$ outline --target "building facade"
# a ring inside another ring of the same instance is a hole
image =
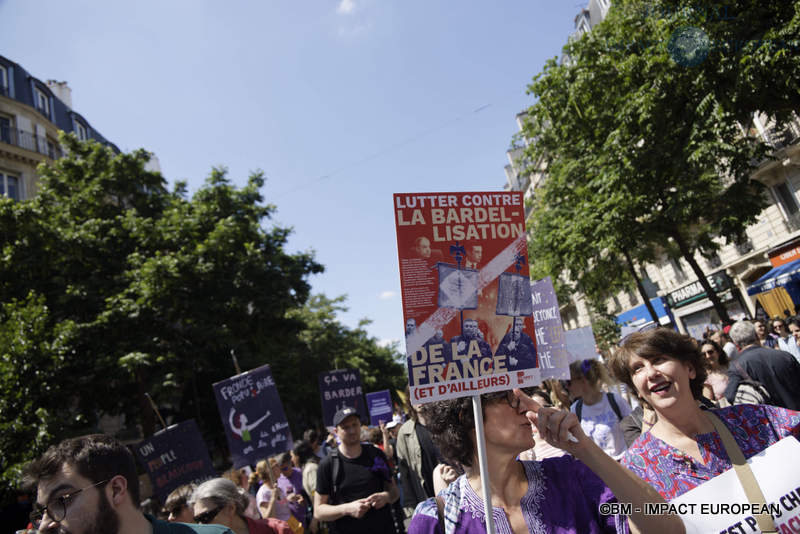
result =
[[[0,55],[0,194],[18,200],[29,198],[36,194],[38,181],[37,167],[40,163],[56,160],[63,152],[58,140],[59,129],[74,134],[81,140],[93,139],[119,152],[118,148],[107,140],[81,115],[72,108],[71,91],[66,83],[52,80],[44,82],[30,74],[18,64]]]
[[[800,298],[793,299],[780,288],[766,283],[757,289],[773,288],[763,292],[756,292],[753,284],[769,274],[780,262],[779,257],[790,255],[800,244],[800,120],[780,130],[761,116],[754,116],[749,133],[760,137],[773,148],[773,158],[761,162],[752,176],[764,184],[767,204],[755,223],[746,228],[746,239],[740,243],[724,244],[712,259],[694,256],[733,319],[774,316],[800,312]],[[641,273],[648,297],[654,302],[660,324],[673,326],[680,331],[700,338],[706,327],[718,328],[721,322],[686,260],[663,257],[659,262],[640,266]],[[509,163],[505,168],[507,189],[524,191],[526,199],[532,198],[547,176],[543,163],[526,161],[523,156],[525,145],[536,140],[521,139],[520,146],[507,151]],[[638,292],[633,290],[616,294],[607,303],[608,311],[617,316],[620,324],[638,327],[652,321]],[[609,0],[592,0],[575,18],[575,30],[570,39],[578,38],[604,19],[610,6]],[[584,298],[576,293],[569,302],[561,303],[562,319],[566,330],[590,325],[590,313]],[[525,113],[516,116],[521,131]],[[570,61],[565,55],[561,61]],[[800,271],[797,276],[800,284]]]

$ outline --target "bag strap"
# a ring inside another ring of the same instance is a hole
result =
[[[338,448],[334,448],[330,453],[332,464],[332,494],[330,497],[330,501],[332,504],[335,503],[336,494],[338,493],[338,480],[339,474],[341,470],[341,461],[338,452]]]
[[[741,450],[730,431],[714,413],[706,410],[706,414],[720,436],[724,447],[733,465],[736,474],[743,488],[749,502],[765,505],[766,501],[762,491],[750,467],[747,463]],[[755,514],[754,516],[762,533],[777,533],[772,516],[768,514]]]
[[[443,533],[445,532],[444,511],[444,499],[436,495],[435,499],[437,507],[438,524],[440,525],[441,531]]]
[[[607,391],[606,395],[609,403],[612,409],[620,422],[622,419],[621,411],[614,397],[613,393]]]

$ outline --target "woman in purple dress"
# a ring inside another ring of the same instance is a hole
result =
[[[518,390],[482,395],[485,440],[495,529],[498,534],[523,533],[610,533],[617,532],[684,533],[683,522],[676,516],[647,516],[635,510],[644,510],[644,503],[665,502],[658,493],[611,458],[585,435],[575,414],[566,411],[543,407]],[[425,404],[420,408],[444,457],[465,467],[465,473],[440,493],[437,499],[430,499],[419,504],[408,530],[408,534],[461,534],[486,532],[472,405],[470,397]],[[533,446],[532,423],[545,441],[573,455],[530,462],[517,460],[519,453]],[[631,503],[634,513],[630,517],[602,514],[606,504],[618,502]],[[437,500],[442,504],[441,523]]]

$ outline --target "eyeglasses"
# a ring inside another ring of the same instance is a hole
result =
[[[509,390],[505,391],[495,392],[482,395],[482,399],[485,401],[490,401],[505,400],[510,407],[514,410],[518,410],[520,405],[520,399],[514,395],[513,390]],[[534,388],[522,388],[521,391],[530,396]]]
[[[216,508],[202,513],[194,516],[194,521],[199,524],[207,524],[212,522],[212,521],[219,513],[225,506],[220,506]]]
[[[65,518],[68,505],[80,492],[106,483],[112,479],[107,479],[71,492],[63,494],[57,497],[51,498],[45,506],[41,507],[35,505],[34,509],[29,515],[29,519],[38,530],[45,512],[53,522],[60,522]]]

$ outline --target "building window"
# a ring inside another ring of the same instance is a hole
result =
[[[49,99],[46,93],[36,87],[35,92],[35,101],[37,110],[45,114],[49,119],[50,113]]]
[[[0,64],[0,95],[7,96],[9,95],[8,88],[9,87],[8,80],[8,76],[6,68]]]
[[[0,195],[8,197],[18,201],[19,199],[19,179],[18,177],[7,174],[0,173]]]
[[[0,116],[0,142],[12,144],[12,122],[10,118],[5,116]]]
[[[679,260],[676,260],[672,258],[669,258],[668,261],[672,268],[675,274],[677,282],[682,282],[686,280],[687,276],[681,265]]]
[[[75,121],[75,131],[77,138],[81,141],[86,141],[88,137],[86,127],[78,121]]]
[[[706,259],[706,262],[709,268],[713,268],[712,269],[720,267],[722,263],[721,259],[717,253],[713,253],[715,254],[709,258]]]
[[[788,183],[785,181],[777,185],[773,186],[773,190],[777,199],[787,216],[791,217],[797,215],[799,208],[793,192],[791,190]]]

